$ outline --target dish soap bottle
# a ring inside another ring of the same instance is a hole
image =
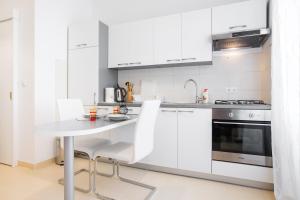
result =
[[[208,89],[204,89],[202,95],[203,103],[207,104],[209,102],[209,98]]]

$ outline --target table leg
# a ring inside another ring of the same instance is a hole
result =
[[[69,137],[64,137],[64,200],[74,200],[74,137],[72,136],[67,136]]]

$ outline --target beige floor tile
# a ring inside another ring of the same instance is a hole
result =
[[[275,200],[273,192],[228,184],[211,181],[167,174],[125,167],[121,167],[121,174],[126,177],[149,184],[156,186],[158,190],[152,200],[231,200]],[[58,179],[63,176],[63,168],[54,164],[42,169],[32,170],[20,167],[12,168],[4,165],[0,165],[0,199],[7,200],[63,200],[63,187],[57,183]],[[102,177],[97,177],[97,184],[99,193],[113,197],[119,200],[139,200],[144,198],[148,191],[139,187],[117,181],[118,180]],[[77,176],[75,181],[78,186],[87,187],[87,174],[82,174]],[[92,194],[83,194],[76,191],[76,200],[97,200]],[[76,168],[87,167],[86,160],[76,159]],[[101,164],[101,171],[110,172],[111,166],[107,164]]]

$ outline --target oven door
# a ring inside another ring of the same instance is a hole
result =
[[[213,160],[217,160],[255,165],[272,167],[272,160],[271,137],[271,126],[270,122],[244,121],[239,121],[213,120],[213,137],[212,135]]]

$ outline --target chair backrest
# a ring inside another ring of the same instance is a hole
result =
[[[134,150],[131,164],[132,163],[138,162],[147,156],[152,152],[154,145],[154,130],[161,102],[162,101],[156,100],[153,100],[149,101],[144,101],[144,102],[141,109],[138,120],[135,127],[134,144]]]
[[[82,103],[81,100],[77,99],[58,99],[57,102],[59,114],[59,117],[61,121],[66,120],[77,119],[75,118],[82,117],[84,114],[84,108]]]

